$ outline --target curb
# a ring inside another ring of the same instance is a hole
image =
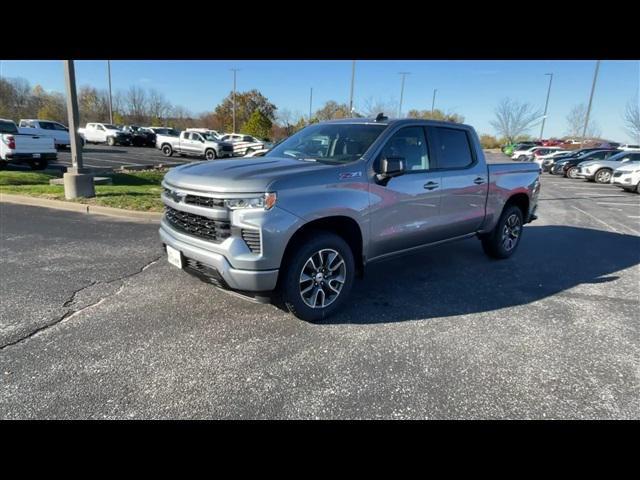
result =
[[[0,193],[0,202],[58,209],[61,210],[73,211],[82,213],[102,215],[154,222],[159,222],[163,214],[160,212],[151,212],[135,211],[102,206],[92,205],[28,196]]]

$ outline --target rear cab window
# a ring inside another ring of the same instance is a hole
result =
[[[14,122],[4,121],[0,121],[0,133],[5,134],[17,134],[19,133],[17,127]]]

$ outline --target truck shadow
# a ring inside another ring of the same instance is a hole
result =
[[[563,226],[539,226],[529,225],[525,229],[521,245],[512,258],[503,261],[489,259],[483,252],[477,238],[431,248],[422,253],[370,265],[364,279],[356,281],[346,308],[324,322],[328,324],[354,323],[369,324],[418,320],[491,311],[530,303],[559,293],[581,284],[596,284],[617,280],[615,272],[640,264],[640,237],[591,229]]]

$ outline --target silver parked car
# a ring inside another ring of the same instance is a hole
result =
[[[631,162],[640,162],[640,151],[624,151],[603,160],[597,160],[587,161],[579,164],[576,177],[585,179],[599,183],[610,183],[614,170],[624,164]]]

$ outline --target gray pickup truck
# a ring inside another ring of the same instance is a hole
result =
[[[292,313],[303,320],[318,321],[334,313],[346,302],[356,276],[362,275],[367,265],[444,242],[478,236],[486,253],[492,258],[506,258],[512,255],[521,241],[523,225],[534,220],[539,190],[539,167],[533,163],[486,164],[476,131],[468,125],[413,119],[390,120],[380,114],[376,119],[350,119],[309,125],[269,151],[265,157],[197,162],[171,169],[164,178],[162,198],[166,208],[159,232],[170,263],[215,285],[263,302],[275,297]]]

